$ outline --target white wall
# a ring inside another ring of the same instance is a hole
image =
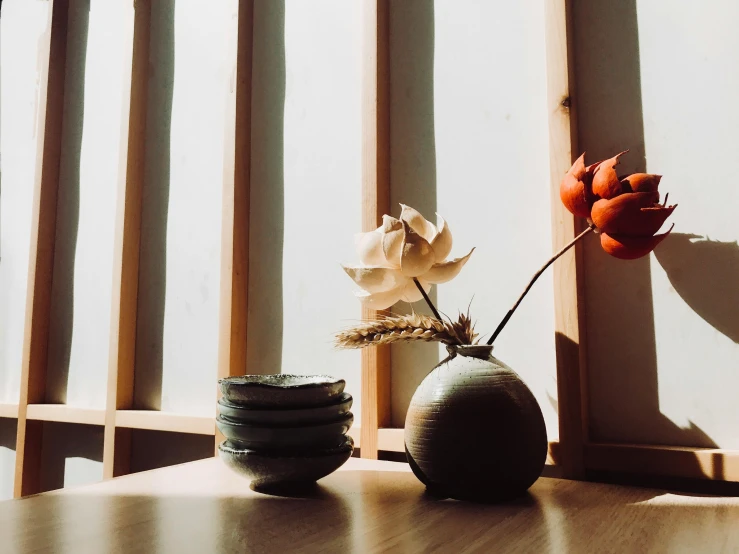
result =
[[[146,173],[145,177],[139,288],[136,366],[136,402],[139,407],[209,416],[215,414],[214,400],[217,359],[223,166],[223,145],[225,130],[226,95],[230,77],[227,54],[229,27],[235,25],[237,1],[216,2],[205,11],[197,0],[167,0],[152,3],[152,73],[149,85]]]
[[[19,394],[23,335],[23,322],[25,314],[31,211],[36,153],[36,117],[38,98],[37,49],[39,40],[47,25],[47,3],[41,1],[5,0],[2,7],[0,53],[1,80],[3,84],[0,94],[0,150],[2,154],[2,194],[0,204],[0,402],[17,402]]]
[[[391,3],[392,100],[391,125],[393,206],[397,217],[399,201],[414,206],[433,222],[437,210],[449,224],[455,240],[452,258],[466,254],[473,245],[478,248],[455,281],[435,287],[438,308],[452,316],[469,308],[486,340],[520,293],[530,277],[551,253],[550,199],[543,3],[530,1],[508,4],[503,18],[499,4],[490,2],[438,0],[434,2],[416,1]],[[497,340],[494,354],[517,371],[532,389],[543,410],[550,439],[558,437],[557,428],[552,273],[544,275]],[[416,385],[447,352],[429,344],[393,347],[393,423],[402,427],[407,406]]]
[[[4,0],[0,22],[0,102],[0,141],[2,185],[0,200],[0,402],[17,402],[20,390],[20,380],[30,238],[30,223],[36,153],[36,115],[38,99],[37,44],[47,24],[47,3],[42,1]],[[0,499],[12,498],[15,455],[15,420],[0,418]]]
[[[47,401],[104,409],[106,392],[112,285],[113,252],[116,212],[124,73],[121,69],[125,58],[124,51],[132,29],[123,24],[123,3],[103,0],[81,1],[70,2],[69,35],[71,39],[68,44],[59,188],[58,196],[47,376]]]
[[[600,251],[596,240],[589,241],[586,255],[591,425],[594,439],[739,449],[737,390],[739,386],[739,288],[739,223],[736,216],[739,199],[731,163],[739,147],[738,75],[733,69],[739,62],[739,41],[734,28],[739,9],[735,2],[716,0],[706,3],[678,2],[665,9],[664,5],[643,0],[614,3],[599,0],[580,4],[575,13],[581,150],[587,150],[592,161],[630,147],[633,152],[624,158],[624,171],[647,171],[664,175],[660,187],[678,207],[671,218],[675,225],[674,233],[648,258],[628,263],[611,259]]]
[[[282,248],[282,372],[305,374],[323,373],[346,378],[346,390],[355,396],[355,424],[360,424],[360,352],[335,351],[331,336],[349,321],[359,319],[359,304],[351,295],[353,284],[339,267],[339,262],[351,262],[355,259],[353,235],[361,230],[361,3],[342,0],[324,0],[308,2],[289,0],[285,5],[285,31],[284,188],[284,244],[271,243],[272,248]],[[250,325],[258,325],[252,318]]]

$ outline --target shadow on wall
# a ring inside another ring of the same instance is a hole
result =
[[[103,438],[103,427],[54,422],[43,422],[43,428],[41,486],[42,492],[58,489],[75,484],[94,482],[102,478]],[[89,462],[80,464],[76,469],[75,463],[69,460],[82,458]],[[90,464],[97,461],[98,469],[97,476],[91,471]]]
[[[256,0],[254,4],[253,61],[252,77],[255,84],[252,95],[250,224],[248,298],[247,372],[253,374],[280,373],[282,368],[283,333],[283,278],[284,212],[284,116],[286,77],[285,52],[285,0]]]
[[[400,213],[399,203],[409,204],[434,223],[437,209],[436,156],[434,109],[434,57],[435,45],[434,4],[425,0],[406,0],[390,3],[390,68],[391,160],[390,164],[391,198],[391,215],[398,217]],[[430,370],[440,361],[438,343],[409,343],[390,347],[394,371],[392,393],[393,427],[402,427],[409,399],[403,391],[413,391]],[[413,307],[402,301],[392,309],[396,313],[410,313],[414,309],[421,313],[432,315],[425,303],[419,301]],[[430,293],[431,300],[437,304],[436,286]]]
[[[16,447],[16,432],[17,424],[15,419],[0,418],[0,448],[4,448],[15,451]]]
[[[70,3],[69,26],[64,92],[64,107],[60,169],[58,191],[50,317],[46,395],[46,403],[66,403],[74,321],[74,279],[80,207],[80,171],[84,117],[86,61],[89,25],[90,0],[76,0]]]
[[[585,289],[591,440],[608,442],[650,443],[710,447],[716,446],[705,433],[693,425],[685,429],[678,427],[660,412],[650,261],[649,257],[631,261],[616,260],[602,252],[598,240],[585,240]],[[579,151],[588,151],[587,163],[609,157],[626,148],[631,150],[618,168],[625,173],[646,171],[644,128],[642,106],[636,0],[613,2],[609,0],[593,0],[588,2],[577,2],[573,4],[576,86],[577,95]],[[659,258],[670,252],[670,246],[660,253],[661,247],[655,252]]]
[[[699,235],[671,233],[655,251],[655,255],[675,290],[691,309],[713,327],[736,343],[739,343],[739,244],[735,242],[719,242]]]
[[[138,293],[134,407],[140,409],[160,409],[163,371],[163,341],[167,269],[166,265],[171,156],[170,151],[175,52],[175,0],[156,0],[151,8],[150,69],[148,93],[145,172],[142,203]]]
[[[633,391],[630,396],[609,398],[613,404],[636,413],[649,428],[651,432],[659,433],[663,440],[641,441],[630,440],[626,438],[605,438],[593,429],[592,420],[590,424],[590,436],[586,442],[604,442],[623,443],[650,442],[654,444],[678,445],[687,439],[703,447],[718,447],[709,436],[691,422],[689,428],[679,428],[659,411],[659,400],[656,389],[650,388],[646,391]],[[561,364],[560,355],[566,360],[578,359],[579,345],[561,333],[556,333],[558,364]],[[706,475],[703,471],[700,463],[696,460],[681,459],[681,466],[692,474],[703,474],[710,479],[720,479],[723,474],[722,460],[718,455],[714,460],[712,475]],[[558,465],[562,463],[562,457],[567,455],[570,445],[572,427],[560,428],[559,444],[553,447],[552,456]],[[609,481],[623,479],[623,475],[619,473],[613,474],[606,472],[588,471],[594,479]],[[557,400],[550,397],[550,401],[559,414],[559,404],[566,406],[583,399],[573,399],[563,395]],[[665,478],[665,487],[678,489],[693,481],[670,478]],[[593,410],[592,394],[588,395],[588,391],[580,391],[586,396],[584,404]],[[586,377],[586,382],[595,371],[588,365]],[[565,367],[565,372],[572,372],[578,369]],[[612,405],[610,409],[618,409]],[[651,486],[656,486],[653,481]]]
[[[131,473],[146,471],[213,457],[213,436],[134,429],[132,433],[131,456]]]

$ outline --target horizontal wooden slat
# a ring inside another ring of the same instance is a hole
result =
[[[18,418],[18,404],[4,403],[0,403],[0,418]]]
[[[585,448],[585,463],[587,469],[657,475],[664,476],[739,482],[739,451],[735,450],[647,445],[588,443]]]
[[[150,410],[117,410],[115,422],[116,427],[186,433],[194,434],[215,435],[215,425],[213,417],[197,416]]]
[[[32,420],[62,422],[95,425],[104,425],[105,413],[104,409],[95,409],[74,407],[63,404],[30,404],[27,408],[27,419]]]
[[[405,452],[404,437],[404,428],[383,428],[378,430],[378,450],[392,452]],[[555,465],[553,451],[556,450],[558,443],[552,441],[549,446],[546,463],[548,465]]]
[[[380,428],[378,432],[377,448],[381,451],[398,452],[405,452],[404,439],[404,428]]]

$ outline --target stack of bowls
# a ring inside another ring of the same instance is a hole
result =
[[[353,453],[353,440],[346,435],[353,422],[352,396],[344,392],[345,380],[323,375],[277,375],[249,375],[220,379],[219,384],[223,396],[218,403],[217,427],[227,439],[219,447],[220,456],[228,466],[251,479],[253,485],[258,487],[282,484],[314,482],[338,469]]]

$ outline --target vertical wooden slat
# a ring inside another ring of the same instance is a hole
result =
[[[390,212],[390,52],[389,43],[390,37],[389,0],[365,0],[363,18],[363,128],[362,187],[362,231],[370,231],[379,226],[383,215]],[[361,403],[361,431],[360,440],[362,457],[376,459],[378,448],[378,428],[390,424],[390,348],[386,346],[363,348],[361,356],[362,380]],[[363,318],[375,318],[376,311],[363,309]]]
[[[222,251],[218,378],[246,374],[247,321],[248,311],[249,232],[251,149],[252,48],[253,44],[253,0],[240,0],[238,10],[238,23],[230,50],[234,56],[231,61],[232,79],[227,102],[223,195]],[[216,429],[216,448],[223,438]]]
[[[21,386],[19,407],[14,492],[15,498],[40,492],[40,476],[42,423],[27,421],[27,405],[44,402],[47,364],[47,354],[57,207],[57,198],[60,168],[69,8],[68,0],[49,0],[49,25],[39,53],[40,69],[37,138],[36,174],[34,188],[27,297],[22,362]]]
[[[109,359],[103,459],[103,474],[106,479],[129,472],[130,431],[115,428],[116,409],[129,409],[133,407],[139,257],[141,228],[142,196],[145,166],[145,146],[147,111],[151,14],[151,0],[125,0],[131,2],[126,11],[127,17],[133,18],[131,39],[123,69],[125,73],[122,114],[121,145],[114,255]]]
[[[585,358],[582,277],[582,248],[580,244],[563,256],[553,266],[555,303],[555,321],[560,438],[556,461],[561,465],[564,477],[579,478],[584,477],[584,446],[587,428],[586,421],[587,410],[583,408],[585,369]],[[565,209],[559,197],[559,183],[573,161],[573,155],[576,151],[576,126],[571,86],[573,69],[571,39],[570,0],[546,0],[545,7],[547,80],[548,92],[550,161],[552,196],[553,249],[559,250],[579,233],[581,222]]]

